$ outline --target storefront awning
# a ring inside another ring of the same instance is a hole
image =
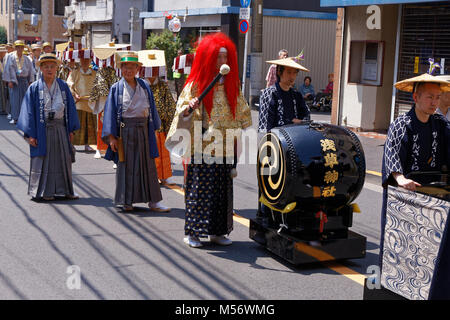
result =
[[[320,7],[339,7],[354,6],[377,5],[399,4],[418,3],[438,2],[443,0],[320,0]]]

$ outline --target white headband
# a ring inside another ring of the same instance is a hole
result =
[[[227,53],[227,49],[225,47],[221,47],[219,51],[219,53]]]

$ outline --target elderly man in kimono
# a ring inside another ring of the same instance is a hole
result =
[[[9,112],[7,104],[7,95],[6,90],[7,92],[7,86],[6,86],[4,81],[2,81],[2,76],[4,68],[3,59],[7,53],[7,51],[5,47],[4,46],[0,46],[0,114],[5,115],[5,114],[9,114]]]
[[[31,59],[23,53],[25,45],[22,40],[18,40],[14,43],[16,51],[7,55],[6,63],[3,74],[3,80],[8,82],[10,102],[11,106],[11,119],[10,123],[13,124],[17,123],[23,98],[28,87],[34,80],[34,70]]]
[[[80,127],[73,98],[67,84],[63,81],[56,78],[57,69],[60,62],[54,54],[43,54],[38,62],[38,66],[42,73],[42,77],[28,88],[23,102],[17,127],[24,132],[24,136],[30,146],[30,171],[28,193],[35,200],[53,200],[57,197],[64,197],[70,199],[78,198],[73,189],[72,176],[72,162],[74,162],[74,151],[71,144],[74,132]]]
[[[128,53],[122,57],[118,63],[123,77],[112,86],[105,105],[102,138],[109,146],[105,156],[105,160],[112,160],[117,164],[116,179],[115,204],[122,207],[124,211],[133,211],[133,203],[147,203],[151,211],[167,212],[171,210],[161,204],[162,196],[158,180],[155,159],[159,155],[154,131],[160,128],[161,122],[156,109],[152,92],[148,84],[143,80],[136,77],[139,70],[142,65],[138,59],[138,55],[134,53]]]
[[[40,70],[38,66],[37,66],[42,50],[41,46],[38,44],[32,44],[31,46],[32,54],[31,59],[32,57],[32,62],[35,74],[35,80],[38,80],[40,77]]]
[[[388,198],[387,185],[397,186],[412,191],[421,186],[418,182],[408,178],[409,173],[419,171],[445,171],[450,169],[450,124],[442,115],[435,113],[442,93],[450,91],[450,83],[429,74],[424,74],[420,76],[398,82],[394,86],[399,90],[411,92],[415,103],[409,112],[400,116],[389,126],[387,138],[385,143],[382,167],[382,184],[384,188],[381,223],[380,264],[381,267],[384,242],[384,236],[386,224],[387,196]],[[446,279],[442,282],[437,281],[435,288],[430,294],[431,299],[450,298],[450,244],[448,240],[442,251],[442,256],[435,269],[441,279]]]

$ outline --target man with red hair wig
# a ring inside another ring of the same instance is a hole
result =
[[[233,164],[237,150],[235,140],[240,138],[241,130],[251,126],[251,113],[248,104],[240,91],[236,48],[233,42],[223,32],[204,37],[197,48],[191,71],[184,88],[178,100],[176,112],[166,140],[166,147],[175,156],[187,158],[188,162],[185,187],[186,214],[185,219],[185,243],[192,247],[201,247],[200,237],[208,237],[211,242],[221,245],[228,245],[232,243],[226,236],[233,230],[233,189],[232,174]],[[223,64],[228,64],[230,72],[222,78],[200,103],[198,98],[216,76]],[[177,149],[180,129],[190,133],[190,148]]]

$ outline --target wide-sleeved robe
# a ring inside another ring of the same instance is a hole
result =
[[[381,221],[380,266],[382,265],[382,260],[384,245],[384,237],[386,222],[387,199],[388,195],[387,185],[398,186],[393,176],[392,173],[397,172],[402,174],[406,177],[409,173],[419,171],[443,171],[445,168],[450,169],[450,123],[442,116],[437,114],[431,115],[428,123],[422,123],[417,117],[415,111],[415,106],[407,113],[400,116],[390,125],[384,149],[382,168],[382,184],[384,188]],[[440,257],[435,266],[435,274],[430,292],[430,299],[450,299],[450,233],[442,238],[442,241]],[[448,229],[446,233],[450,232]]]
[[[52,100],[60,99],[62,103],[61,111],[57,112],[54,122],[48,119],[48,108],[52,107],[44,93],[45,82],[41,79],[33,83],[28,89],[23,100],[20,114],[17,125],[20,130],[23,131],[26,138],[36,138],[38,143],[36,147],[30,145],[31,166],[30,170],[29,193],[34,197],[40,197],[40,194],[36,194],[36,190],[41,190],[43,187],[42,177],[49,177],[49,169],[43,167],[50,156],[51,158],[64,163],[57,165],[63,168],[64,172],[71,175],[71,160],[74,155],[71,146],[69,134],[79,129],[79,123],[73,98],[66,83],[60,79],[56,79],[57,93],[61,97],[54,97]],[[65,196],[73,196],[73,190],[71,185],[67,188]],[[56,128],[55,124],[66,129],[63,130]],[[51,176],[47,181],[56,181]],[[61,194],[46,194],[46,196],[53,196]],[[71,183],[71,176],[66,179]],[[37,157],[41,160],[36,161]],[[52,136],[47,135],[50,132]],[[39,169],[35,166],[41,166]]]
[[[161,122],[156,109],[152,93],[147,83],[140,79],[136,78],[137,83],[135,92],[126,84],[126,80],[123,78],[112,86],[105,106],[102,138],[105,142],[109,142],[109,135],[122,138],[125,158],[123,162],[119,162],[118,152],[113,152],[109,145],[105,156],[105,160],[112,160],[118,164],[116,175],[116,183],[115,204],[129,206],[134,203],[147,202],[159,202],[162,198],[157,178],[156,167],[153,159],[159,155],[154,131],[160,128]]]
[[[237,99],[236,111],[234,119],[231,112],[225,92],[224,85],[220,84],[214,88],[213,105],[210,116],[202,105],[186,118],[182,115],[188,107],[189,101],[198,95],[196,87],[189,83],[184,88],[178,100],[174,118],[166,140],[166,147],[175,157],[187,157],[190,163],[187,167],[185,190],[185,235],[200,237],[205,237],[209,235],[222,235],[229,234],[233,228],[233,181],[231,175],[235,153],[233,142],[227,144],[227,129],[236,129],[236,133],[251,126],[252,122],[250,109],[241,92]],[[190,133],[190,148],[179,148],[177,133],[181,128]],[[222,141],[215,136],[208,136],[217,132],[223,137]],[[204,137],[200,128],[200,136],[195,128],[199,124],[203,129]]]

